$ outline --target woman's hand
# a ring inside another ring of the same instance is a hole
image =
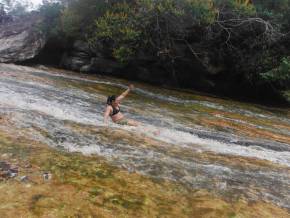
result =
[[[134,85],[132,84],[131,83],[128,87],[128,89],[119,96],[116,98],[116,102],[119,103],[128,95],[130,91],[134,89]]]

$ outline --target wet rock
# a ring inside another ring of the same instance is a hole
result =
[[[21,176],[20,178],[20,182],[27,182],[29,180],[28,176]]]
[[[32,165],[28,163],[24,165],[24,168],[31,168],[32,166]]]
[[[5,169],[9,167],[8,163],[7,163],[4,161],[0,161],[0,170],[3,169]]]
[[[75,42],[73,46],[73,49],[76,51],[82,52],[88,55],[91,54],[91,50],[88,43],[85,42],[80,40],[79,40],[75,41]]]
[[[18,173],[10,172],[9,170],[9,176],[10,178],[14,178],[18,176]]]
[[[216,184],[216,188],[219,190],[226,190],[227,186],[227,182],[217,182]]]
[[[7,62],[13,63],[14,62],[19,62],[30,59],[36,56],[40,51],[44,47],[46,40],[43,34],[38,30],[37,26],[42,21],[39,15],[35,13],[31,14],[26,16],[21,19],[17,19],[12,22],[6,23],[0,26],[0,62],[4,63]]]
[[[100,52],[95,51],[93,52],[88,43],[83,41],[78,40],[74,42],[74,43],[70,50],[65,53],[62,58],[60,64],[60,66],[64,67],[64,68],[76,71],[91,73],[106,73],[111,74],[116,71],[117,71],[123,67],[116,61],[109,57],[105,57],[106,52],[99,48]]]
[[[47,172],[45,172],[44,174],[43,172],[43,177],[44,181],[48,181],[52,179],[52,174],[51,174]]]
[[[63,56],[60,64],[61,66],[67,68],[65,69],[70,69],[76,71],[81,71],[82,67],[90,64],[92,55],[88,43],[79,40],[74,43],[72,48],[71,51],[65,53]]]
[[[126,169],[129,173],[135,173],[136,171],[134,167],[133,166],[129,166],[125,164],[122,164],[122,168]]]
[[[75,56],[71,56],[71,55],[66,53],[66,54],[63,55],[61,62],[61,66],[67,69],[70,69],[76,71],[81,71],[79,70],[83,67],[81,66],[87,65],[90,61],[89,59],[81,57]]]
[[[89,73],[91,70],[91,65],[85,65],[80,68],[80,72]]]
[[[13,156],[13,155],[9,153],[5,153],[0,156],[3,158],[7,158]]]
[[[26,184],[25,187],[27,188],[31,188],[33,186],[30,184]]]
[[[18,173],[18,167],[12,167],[8,170],[12,173]]]
[[[19,176],[18,175],[18,168],[16,167],[12,167],[8,170],[9,172],[9,177],[12,178]]]
[[[0,163],[0,178],[4,179],[17,177],[18,173],[18,168],[12,167],[11,166],[8,162],[2,161]]]
[[[9,172],[8,171],[4,171],[0,170],[0,180],[3,179],[1,180],[8,178],[9,176]]]

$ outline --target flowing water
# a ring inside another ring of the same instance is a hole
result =
[[[136,84],[136,88],[122,104],[122,110],[125,115],[142,123],[139,127],[120,126],[110,123],[109,127],[104,126],[102,117],[107,95],[121,93],[129,82],[110,78],[84,75],[42,67],[34,68],[12,65],[0,64],[0,117],[7,117],[19,135],[24,135],[54,148],[71,152],[80,152],[86,155],[96,155],[104,158],[111,164],[131,172],[136,172],[152,178],[173,181],[193,189],[205,189],[229,200],[243,197],[249,200],[259,200],[272,203],[290,211],[290,108],[279,109],[227,100],[185,92],[168,90],[143,84]],[[0,125],[1,130],[12,131],[4,125]],[[160,134],[154,134],[158,130]]]

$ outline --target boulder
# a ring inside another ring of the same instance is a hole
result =
[[[40,51],[44,46],[46,42],[45,36],[41,32],[38,27],[41,21],[41,17],[37,14],[33,13],[34,14],[27,15],[21,19],[16,19],[11,22],[5,23],[0,25],[0,62],[5,63],[9,62],[12,63],[19,62],[34,58]]]
[[[79,53],[74,53],[74,55],[73,55],[66,53],[65,53],[62,58],[61,62],[61,66],[67,69],[75,71],[80,71],[80,69],[84,66],[89,64],[90,62],[90,58],[82,55],[84,53],[78,54]]]
[[[85,66],[89,65],[91,62],[91,58],[92,54],[90,49],[88,43],[79,40],[75,42],[74,43],[70,51],[65,53],[62,58],[60,65],[65,68],[68,69],[76,71],[82,71],[82,67]]]
[[[90,73],[91,71],[91,65],[89,64],[90,65],[85,65],[80,68],[80,72],[85,73]]]
[[[85,42],[80,40],[78,40],[74,42],[73,46],[73,50],[75,51],[82,52],[88,54],[88,55],[92,53],[88,43]]]

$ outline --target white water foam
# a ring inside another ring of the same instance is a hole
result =
[[[95,96],[93,96],[85,92],[77,92],[74,90],[60,90],[56,87],[30,82],[9,85],[5,81],[1,83],[0,92],[0,104],[29,111],[37,111],[54,117],[60,120],[67,120],[84,124],[99,126],[103,126],[101,110],[92,110],[92,105],[86,102]],[[264,149],[258,146],[247,147],[234,144],[228,144],[214,140],[201,138],[193,134],[168,128],[159,128],[160,134],[155,136],[154,132],[158,129],[156,127],[148,124],[146,124],[142,127],[135,128],[133,127],[125,127],[114,124],[112,124],[112,128],[121,128],[130,131],[136,131],[140,133],[144,133],[158,140],[178,146],[182,146],[194,149],[194,145],[202,146],[203,150],[208,150],[219,153],[250,157],[272,161],[273,162],[290,166],[290,152],[281,152]],[[76,77],[60,75],[61,77],[65,78],[81,80],[91,82],[92,81]],[[52,89],[54,92],[50,99],[43,95],[38,94],[44,91],[47,96]],[[98,81],[99,83],[122,86],[124,85]],[[96,150],[91,152],[89,147],[85,149],[84,153],[96,152]],[[148,95],[153,95],[152,93],[145,91],[141,91]],[[33,87],[23,87],[22,85],[29,85]],[[73,98],[69,101],[66,96]],[[168,99],[173,100],[169,96]]]

